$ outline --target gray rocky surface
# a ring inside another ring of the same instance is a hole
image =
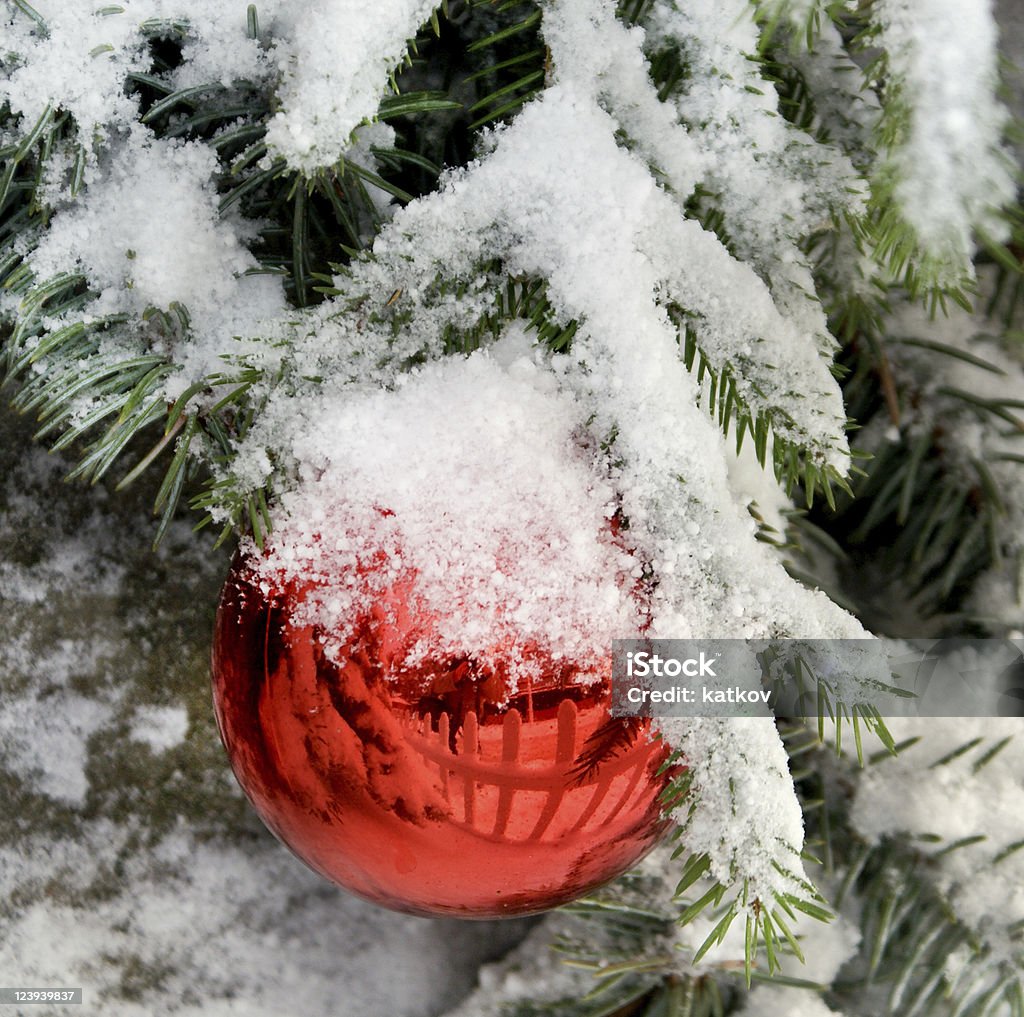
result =
[[[91,488],[61,482],[69,464],[33,445],[26,422],[0,413],[0,944],[0,986],[83,986],[86,1004],[74,1012],[112,1017],[171,1013],[289,1017],[422,1017],[444,1011],[470,989],[481,961],[498,956],[524,933],[524,923],[465,923],[419,919],[388,912],[343,893],[309,871],[267,833],[240,793],[228,768],[213,721],[208,678],[209,641],[215,605],[228,558],[182,520],[156,554],[149,548],[155,526],[147,509],[151,490],[116,495],[106,486]]]

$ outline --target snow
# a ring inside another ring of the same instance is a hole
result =
[[[950,265],[949,281],[956,281],[956,273],[974,275],[969,263],[974,252],[973,230],[978,230],[996,240],[1005,240],[1006,230],[996,211],[1014,202],[1016,189],[1012,160],[1000,140],[1006,126],[1007,110],[993,98],[997,75],[997,31],[990,0],[882,0],[873,7],[873,16],[881,30],[877,42],[887,51],[891,91],[897,92],[908,113],[908,122],[889,154],[889,171],[895,176],[895,200],[926,251],[938,261]]]
[[[860,781],[852,813],[855,828],[870,841],[894,834],[914,836],[919,850],[929,855],[932,878],[959,919],[982,938],[993,963],[1018,958],[1019,948],[1014,928],[1024,917],[1024,856],[1015,850],[996,862],[1002,852],[1024,840],[1024,789],[1019,778],[1024,764],[1024,741],[1020,718],[982,718],[893,719],[889,727],[896,742],[917,736],[923,740],[899,755],[867,770]],[[943,850],[961,839],[980,836],[984,839],[947,851]],[[938,762],[965,745],[969,749],[947,763]],[[1005,739],[1005,744],[992,758],[984,757]],[[929,834],[940,838],[934,844],[922,839]]]
[[[170,76],[174,89],[206,85],[231,87],[241,82],[276,82],[280,107],[268,130],[269,147],[292,167],[308,172],[335,164],[344,153],[353,131],[365,120],[373,118],[409,43],[436,6],[429,0],[389,0],[367,7],[352,0],[327,0],[297,9],[279,0],[266,0],[257,6],[261,38],[247,36],[247,4],[232,0],[206,0],[198,4],[177,0],[137,0],[109,6],[41,0],[34,6],[47,27],[43,32],[26,15],[16,12],[4,18],[4,43],[19,61],[3,87],[12,109],[33,124],[49,109],[70,112],[91,155],[126,129],[137,114],[137,99],[124,92],[126,75],[151,73],[146,25],[171,22],[182,27],[183,62]]]
[[[35,124],[47,110],[65,109],[74,117],[84,139],[98,137],[103,141],[114,130],[127,124],[136,113],[137,103],[124,92],[123,83],[127,73],[147,71],[149,63],[145,39],[137,32],[137,24],[123,15],[98,15],[96,5],[44,0],[34,6],[47,25],[45,34],[11,5],[2,25],[6,50],[22,58],[2,84],[3,94],[14,112],[21,113],[29,126]]]
[[[670,45],[678,46],[690,66],[688,79],[669,100],[683,122],[700,128],[691,132],[706,167],[702,182],[724,215],[724,231],[735,254],[751,264],[769,284],[778,308],[805,346],[805,357],[819,372],[803,376],[799,390],[826,403],[833,387],[824,367],[834,348],[823,309],[814,297],[815,288],[809,261],[799,243],[834,217],[862,215],[867,190],[865,182],[842,150],[819,142],[787,122],[779,113],[777,91],[761,74],[752,56],[758,53],[758,34],[751,5],[742,0],[713,4],[655,3],[650,18],[648,52]],[[712,345],[714,362],[735,362],[737,351],[718,350]],[[800,419],[799,409],[786,408]]]
[[[871,158],[872,137],[881,111],[881,105],[875,91],[863,88],[863,71],[846,49],[839,29],[823,11],[818,31],[809,50],[797,45],[793,46],[789,55],[814,97],[814,118],[811,129],[826,136],[849,156],[854,165],[863,172]],[[798,34],[804,27],[798,25],[794,29]]]
[[[145,744],[154,752],[164,752],[181,744],[185,739],[188,729],[188,712],[183,706],[158,706],[148,705],[138,708],[135,712],[129,736],[135,741]]]
[[[429,629],[408,651],[413,660],[433,653],[494,656],[512,664],[538,647],[556,659],[569,658],[581,667],[581,680],[596,680],[607,667],[610,638],[637,630],[641,608],[628,593],[638,564],[614,538],[615,491],[595,467],[595,451],[580,443],[583,421],[579,407],[557,391],[554,376],[531,357],[512,354],[506,369],[483,351],[463,360],[451,359],[405,375],[395,391],[369,390],[325,408],[292,446],[301,471],[297,489],[284,492],[276,508],[270,554],[258,565],[262,574],[317,587],[304,602],[309,621],[331,632],[329,651],[340,652],[356,620],[411,581],[408,610]]]
[[[63,272],[81,272],[98,295],[84,310],[94,316],[122,313],[140,317],[149,307],[168,308],[177,302],[188,310],[196,341],[167,351],[183,368],[166,393],[170,402],[193,381],[224,366],[215,354],[227,348],[233,336],[258,335],[264,320],[277,318],[286,310],[279,279],[265,275],[245,275],[259,264],[242,242],[235,225],[218,217],[218,198],[211,179],[217,168],[215,154],[203,144],[156,140],[144,127],[134,127],[117,162],[87,174],[88,198],[69,207],[29,255],[35,275],[42,281]]]
[[[6,889],[15,887],[27,903],[17,908],[0,937],[0,967],[21,986],[82,985],[87,1013],[115,1017],[142,1017],[149,1014],[302,1017],[325,1014],[349,1017],[372,1013],[426,1017],[457,997],[473,975],[472,959],[480,954],[450,922],[425,921],[382,911],[328,887],[269,840],[254,848],[201,840],[189,829],[174,830],[150,850],[131,847],[132,829],[96,821],[72,838],[26,841],[19,852],[0,847],[0,869]],[[461,956],[453,949],[452,938],[459,940]]]
[[[63,646],[50,656],[35,657],[32,664],[58,687],[46,685],[34,694],[8,696],[0,721],[1,758],[8,769],[22,779],[31,782],[41,793],[66,804],[80,806],[84,804],[89,786],[85,773],[89,739],[109,723],[113,711],[108,705],[82,696],[64,687],[74,669],[91,664],[71,647]],[[9,667],[8,653],[3,654],[3,663]],[[39,716],[46,716],[46,723],[38,723]]]
[[[804,990],[766,985],[756,987],[744,1001],[742,1008],[737,1011],[738,1017],[835,1017],[837,1011],[833,1010],[818,996]]]
[[[293,15],[288,36],[277,41],[271,53],[282,79],[278,94],[282,108],[271,121],[266,137],[271,150],[282,155],[291,167],[308,172],[335,164],[343,155],[351,133],[365,119],[373,117],[386,92],[389,78],[404,56],[408,44],[436,6],[433,0],[376,0],[372,7],[357,0],[323,0],[316,4],[302,6],[301,13]]]
[[[806,900],[807,882],[800,855],[803,849],[803,817],[789,773],[788,760],[772,718],[660,718],[657,723],[667,742],[680,750],[689,767],[693,790],[689,799],[678,807],[676,819],[683,826],[685,847],[694,855],[707,854],[710,860],[709,875],[725,886],[747,886],[749,907],[757,899],[772,907],[775,898],[789,893]]]
[[[775,530],[778,537],[784,534],[788,525],[787,514],[793,510],[792,502],[776,479],[771,466],[773,454],[773,441],[769,438],[764,466],[758,460],[752,442],[745,442],[739,453],[727,460],[728,482],[738,507],[748,511],[752,508],[764,521],[765,525]]]

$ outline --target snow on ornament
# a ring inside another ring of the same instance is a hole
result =
[[[372,901],[403,911],[477,918],[534,913],[570,901],[623,872],[653,847],[668,827],[660,808],[666,751],[643,720],[610,717],[611,640],[637,633],[644,623],[636,560],[613,525],[615,493],[581,443],[577,409],[527,357],[503,367],[487,354],[425,368],[391,392],[371,392],[351,400],[308,429],[304,458],[318,465],[302,488],[283,498],[267,551],[243,547],[233,563],[218,610],[213,657],[214,702],[220,731],[239,782],[269,827],[314,870]]]

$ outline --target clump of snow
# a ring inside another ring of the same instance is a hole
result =
[[[590,973],[566,964],[562,955],[556,951],[555,946],[566,925],[563,913],[555,912],[541,923],[502,961],[480,968],[477,987],[463,1002],[445,1013],[444,1017],[504,1017],[516,1002],[534,1003],[539,1001],[578,1001],[594,988],[594,979]]]
[[[98,295],[85,310],[95,316],[122,313],[139,316],[150,307],[168,308],[175,302],[187,308],[197,341],[166,351],[185,368],[173,384],[182,390],[203,373],[212,373],[221,365],[216,356],[236,335],[257,335],[264,320],[282,315],[285,305],[279,280],[266,275],[245,275],[259,264],[242,242],[234,225],[218,216],[218,197],[211,181],[217,165],[214,152],[202,144],[157,140],[144,128],[136,126],[110,166],[88,173],[87,200],[77,202],[58,215],[37,246],[27,254],[34,272],[41,281],[63,272],[81,272]],[[174,386],[167,391],[169,401],[177,396]]]
[[[7,693],[0,719],[0,764],[25,781],[30,781],[42,794],[67,805],[82,806],[90,786],[85,772],[89,739],[108,724],[114,712],[110,704],[78,693],[68,687],[69,680],[75,675],[96,667],[100,647],[82,646],[70,640],[61,641],[50,653],[40,653],[19,639],[0,649],[0,666],[25,674],[24,668],[44,678],[39,687],[24,693]]]
[[[125,5],[62,3],[57,0],[41,0],[33,5],[45,27],[12,6],[2,22],[7,59],[15,66],[0,87],[13,112],[22,116],[28,129],[48,110],[69,112],[77,126],[79,138],[91,162],[138,117],[138,97],[125,88],[129,75],[152,73],[151,37],[181,37],[183,63],[170,74],[169,87],[173,89],[206,84],[229,86],[241,81],[269,80],[276,70],[259,42],[247,36],[246,5],[230,0],[204,0],[203,4],[171,0],[135,0]],[[278,0],[263,0],[258,11],[265,22],[287,35],[291,24],[275,17],[284,5]]]
[[[8,58],[14,57],[16,67],[0,83],[0,96],[8,101],[13,112],[22,114],[27,131],[48,111],[65,110],[73,116],[83,139],[106,139],[111,132],[128,124],[137,114],[137,101],[124,92],[126,74],[147,71],[150,61],[146,39],[138,32],[138,23],[122,10],[99,11],[99,5],[43,0],[33,5],[46,24],[45,32],[12,4],[1,24]]]
[[[668,100],[682,121],[697,128],[691,134],[706,167],[702,182],[721,212],[732,249],[768,282],[778,309],[800,335],[816,374],[808,372],[799,391],[820,401],[829,397],[833,387],[825,369],[835,347],[822,307],[816,299],[810,262],[800,243],[836,216],[862,214],[868,185],[841,149],[819,142],[781,117],[778,95],[753,58],[760,46],[753,6],[743,0],[716,3],[654,3],[648,18],[648,53],[670,46],[681,51],[689,72]],[[723,354],[713,346],[715,361]]]
[[[738,453],[727,460],[728,478],[738,507],[755,512],[760,519],[780,536],[785,533],[788,525],[787,513],[793,511],[793,502],[775,476],[771,464],[773,460],[773,442],[769,436],[764,466],[759,462],[752,442],[746,441]]]
[[[135,709],[130,734],[131,739],[145,744],[155,752],[163,752],[182,743],[187,735],[189,723],[187,710],[181,706],[157,706],[147,705]]]
[[[711,170],[698,138],[682,124],[672,103],[662,102],[652,85],[644,48],[647,33],[639,26],[628,28],[616,15],[615,5],[604,1],[582,3],[563,0],[546,8],[543,24],[544,37],[553,54],[553,80],[570,81],[599,103],[614,119],[633,145],[652,166],[680,202],[693,193],[702,176]]]
[[[338,653],[356,620],[410,582],[408,610],[416,617],[437,620],[410,651],[413,659],[432,650],[452,654],[516,656],[509,648],[541,647],[555,657],[577,661],[586,675],[606,664],[611,639],[637,632],[640,612],[629,590],[641,566],[614,539],[615,490],[601,475],[596,452],[583,446],[581,408],[558,390],[553,374],[529,357],[517,357],[504,369],[483,351],[468,358],[432,364],[403,377],[396,391],[370,390],[351,395],[344,404],[327,407],[292,445],[302,473],[299,487],[282,495],[275,513],[270,555],[259,563],[262,573],[317,586],[304,607],[331,635],[331,646]]]
[[[692,779],[692,797],[678,807],[677,819],[683,827],[683,841],[691,854],[707,854],[711,862],[709,875],[725,886],[748,886],[748,907],[756,899],[773,908],[775,897],[791,894],[806,900],[808,885],[800,856],[803,849],[803,816],[788,769],[788,758],[771,718],[659,718],[657,724],[667,742],[682,752]]]
[[[792,47],[788,57],[801,74],[814,100],[814,118],[811,129],[827,136],[846,153],[863,173],[872,159],[872,138],[882,108],[877,93],[864,86],[862,69],[848,51],[839,29],[825,11],[821,11],[818,28],[810,50],[800,45]],[[793,30],[798,42],[803,42],[799,34],[806,25],[796,25]]]
[[[978,230],[999,241],[1006,238],[1008,227],[998,212],[1016,199],[1016,183],[1012,159],[1002,144],[1008,113],[994,97],[998,78],[997,30],[990,0],[882,0],[872,6],[872,15],[880,29],[878,44],[886,51],[890,91],[906,111],[908,121],[888,155],[887,171],[895,182],[895,200],[926,251],[941,265],[948,265],[949,281],[956,282],[959,274],[973,276],[974,232]]]
[[[287,37],[278,40],[272,53],[282,78],[278,93],[281,109],[270,122],[266,138],[271,150],[284,156],[292,167],[307,172],[335,164],[344,153],[350,135],[363,120],[374,116],[387,88],[389,77],[405,54],[409,42],[437,5],[431,0],[377,0],[370,9],[355,0],[330,0],[318,5],[304,7],[294,18]]]

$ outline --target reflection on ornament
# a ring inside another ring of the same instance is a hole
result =
[[[484,668],[471,660],[432,660],[399,669],[394,663],[410,622],[400,587],[390,591],[390,624],[380,625],[383,611],[356,631],[342,654],[327,658],[319,630],[295,620],[304,593],[280,590],[265,594],[242,558],[237,557],[226,583],[218,612],[213,655],[214,702],[221,734],[238,780],[267,824],[301,859],[329,879],[376,903],[411,913],[479,918],[534,913],[572,900],[628,869],[654,845],[668,827],[658,808],[666,749],[650,737],[647,720],[610,718],[608,682],[580,686],[572,667],[537,655],[544,676],[509,698],[500,665]]]

